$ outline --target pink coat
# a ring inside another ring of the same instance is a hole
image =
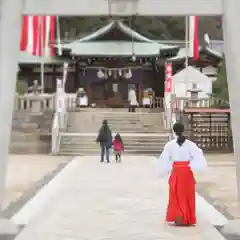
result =
[[[113,148],[115,151],[122,152],[124,151],[124,145],[122,143],[115,140],[114,139],[112,143],[113,147]]]

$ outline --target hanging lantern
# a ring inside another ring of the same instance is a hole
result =
[[[125,73],[125,78],[128,79],[129,79],[133,76],[132,75],[131,69],[127,69],[129,70]]]
[[[128,74],[129,74],[129,78],[133,77],[132,76],[132,72],[131,69],[129,69]]]
[[[104,78],[105,75],[101,69],[99,69],[97,73],[98,78],[100,78],[100,79]]]
[[[132,61],[135,62],[136,60],[136,55],[134,53],[132,56]]]
[[[121,78],[122,75],[122,71],[123,70],[119,69],[118,73]]]

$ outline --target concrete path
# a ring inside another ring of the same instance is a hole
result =
[[[205,207],[201,198],[198,198],[198,224],[196,227],[182,228],[170,226],[164,223],[165,211],[167,200],[168,191],[167,180],[159,179],[155,163],[151,157],[125,157],[123,164],[100,164],[97,157],[79,157],[74,160],[44,189],[17,214],[11,219],[16,223],[27,223],[26,227],[15,240],[124,240],[184,240],[193,239],[197,240],[224,239],[206,219],[207,214],[214,215],[214,209],[211,213],[211,208]],[[220,214],[217,218],[222,218]]]

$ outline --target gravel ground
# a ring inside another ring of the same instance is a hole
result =
[[[8,165],[6,186],[5,195],[3,205],[3,209],[5,210],[12,204],[25,195],[28,190],[32,188],[42,179],[57,169],[61,165],[68,162],[70,158],[56,156],[40,155],[10,155]]]

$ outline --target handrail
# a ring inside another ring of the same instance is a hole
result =
[[[164,113],[165,117],[164,125],[165,129],[168,129],[170,133],[169,138],[170,141],[172,139],[174,135],[173,130],[173,125],[176,121],[176,115],[173,111],[173,101],[174,99],[172,93],[169,97],[169,99],[164,98]],[[166,101],[169,101],[167,105],[166,102]]]
[[[60,133],[59,120],[59,116],[57,112],[54,115],[53,126],[52,124],[52,129],[51,150],[52,154],[57,154],[59,152],[60,140]]]
[[[165,121],[165,125],[166,129],[170,130],[172,127],[172,97],[173,96],[169,95],[168,96],[164,98],[164,105]]]
[[[54,118],[52,128],[52,154],[58,154],[60,150],[60,146],[62,137],[63,130],[64,132],[67,126],[68,113],[67,112],[67,101],[66,94],[63,87],[62,87],[60,83],[58,89],[57,87],[56,102],[56,111],[54,115]]]

